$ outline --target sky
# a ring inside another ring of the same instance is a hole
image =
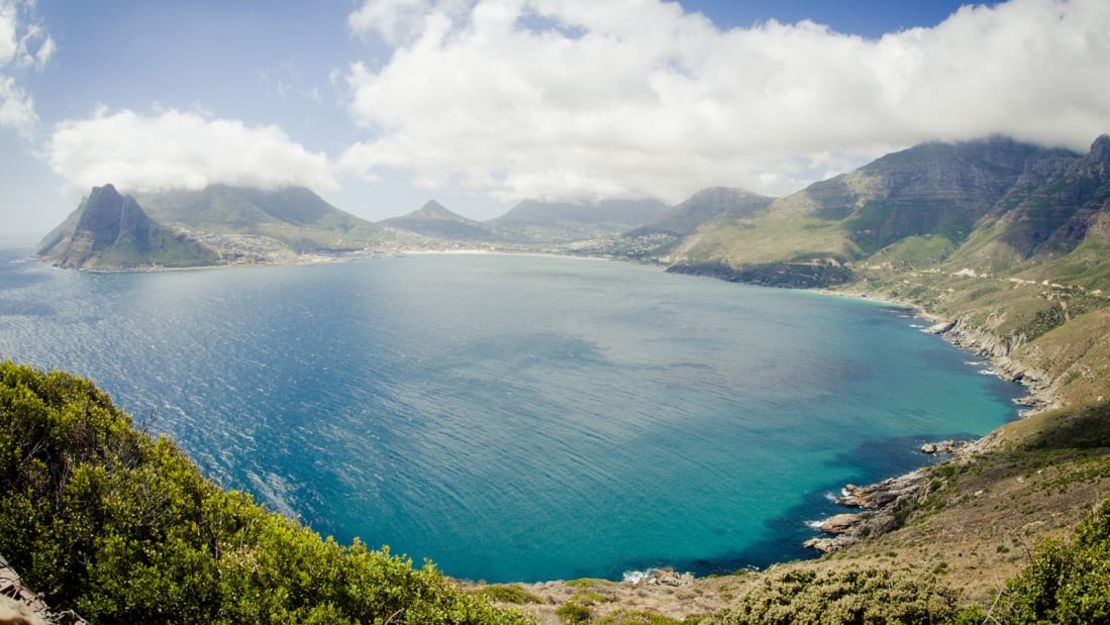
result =
[[[674,204],[705,186],[733,186],[781,196],[894,150],[929,140],[958,141],[998,134],[1083,151],[1110,123],[1110,3],[1103,0],[1024,0],[963,6],[960,2],[651,0],[209,0],[120,1],[0,0],[0,238],[42,234],[62,220],[92,186],[111,182],[125,191],[142,192],[223,183],[263,187],[308,186],[342,209],[372,220],[410,212],[430,198],[472,218],[492,218],[523,198],[590,201],[606,198],[657,198]]]

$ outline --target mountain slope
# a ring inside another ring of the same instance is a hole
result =
[[[726,267],[830,265],[859,261],[875,255],[875,262],[933,264],[944,260],[966,242],[981,244],[979,233],[1025,200],[1031,192],[1073,164],[1079,156],[1066,150],[1049,149],[1001,138],[951,144],[927,143],[882,157],[856,170],[816,184],[772,203],[761,216],[753,220],[726,219],[710,224],[686,238],[673,255],[683,264],[709,263]]]
[[[1086,155],[1061,165],[1007,196],[992,213],[972,239],[952,256],[948,265],[974,268],[979,273],[1010,273],[1024,278],[1078,284],[1093,288],[1110,287],[1110,137],[1103,135],[1094,142]]]
[[[482,223],[468,219],[447,209],[434,200],[429,200],[423,207],[406,215],[382,220],[378,224],[430,237],[453,240],[464,240],[485,241],[497,238],[493,232]]]
[[[201,191],[176,190],[142,195],[138,198],[152,218],[162,223],[176,225],[195,231],[226,235],[262,236],[282,242],[296,252],[356,251],[373,247],[387,239],[380,227],[335,208],[310,190],[300,187],[266,190],[212,184]]]
[[[674,236],[685,236],[693,233],[701,226],[718,218],[727,217],[739,218],[750,217],[773,202],[774,198],[751,193],[742,189],[723,187],[711,187],[698,191],[686,200],[670,209],[654,222],[628,232],[627,236],[641,236],[655,234],[662,234]]]
[[[564,242],[619,234],[650,223],[661,216],[667,209],[666,205],[656,200],[603,200],[595,203],[581,202],[549,202],[534,200],[523,200],[503,215],[485,222],[495,233],[506,238],[521,241],[546,242]]]
[[[121,195],[110,183],[101,187],[95,187],[74,212],[42,241],[37,255],[57,266],[66,268],[112,270],[151,267],[189,267],[218,264],[220,260],[219,255],[211,249],[186,235],[169,231],[150,219],[133,197]]]

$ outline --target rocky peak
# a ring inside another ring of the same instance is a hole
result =
[[[1092,143],[1089,154],[1090,158],[1105,165],[1110,165],[1110,135],[1106,134],[1102,134]]]
[[[116,241],[121,232],[148,227],[149,219],[131,196],[122,196],[111,183],[100,187],[95,187],[82,204],[81,209],[81,216],[77,227],[79,231],[87,232],[92,238],[92,250],[99,250]]]

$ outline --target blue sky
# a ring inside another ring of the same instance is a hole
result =
[[[779,194],[916,140],[966,138],[991,132],[1025,133],[1028,139],[1078,147],[1106,123],[1106,88],[1084,84],[1083,73],[1100,71],[1104,47],[1069,52],[1087,63],[1071,83],[1055,86],[1065,99],[1058,103],[1025,94],[986,116],[974,103],[925,102],[901,81],[902,65],[958,95],[975,75],[961,76],[948,52],[973,59],[978,45],[987,56],[1021,48],[1023,36],[1061,43],[1080,40],[1107,19],[1104,3],[1076,1],[1062,11],[1048,0],[1027,0],[965,14],[939,30],[960,2],[734,2],[686,0],[679,9],[650,0],[595,16],[590,2],[557,1],[540,9],[522,9],[512,0],[387,0],[320,2],[259,1],[81,2],[1,0],[15,18],[17,39],[36,27],[42,34],[28,40],[29,56],[49,37],[55,48],[43,64],[0,52],[0,74],[33,104],[33,122],[0,124],[0,233],[42,233],[71,211],[86,184],[102,172],[139,191],[174,184],[167,171],[200,171],[194,180],[251,181],[242,169],[289,169],[258,180],[264,185],[308,180],[339,207],[374,220],[413,210],[431,196],[469,216],[490,218],[525,196],[577,199],[651,195],[673,202],[707,184],[726,184]],[[535,10],[562,27],[544,35],[481,16]],[[217,163],[205,163],[204,144],[166,153],[169,145],[195,136],[222,150]],[[1074,120],[1039,114],[1071,97],[1082,104]],[[1064,80],[1051,68],[1071,60],[1047,58],[1023,62],[1057,82]],[[943,118],[934,125],[892,113],[919,105]],[[1040,35],[1029,30],[1044,15],[1064,15]],[[881,36],[915,27],[927,32],[879,44]],[[279,156],[228,164],[237,155],[261,151]],[[582,73],[582,79],[559,76],[568,65]],[[1003,33],[987,44],[977,43],[984,33]],[[447,24],[444,37],[434,38],[436,24]],[[748,105],[747,88],[764,101]],[[794,26],[805,19],[829,28]],[[974,62],[967,72],[994,71]],[[1013,83],[1030,77],[1015,69]],[[733,63],[735,76],[715,58]],[[807,127],[827,115],[830,124]],[[769,29],[768,19],[788,25]]]

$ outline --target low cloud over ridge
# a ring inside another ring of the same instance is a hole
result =
[[[297,185],[326,190],[337,187],[332,164],[325,154],[311,152],[292,140],[277,125],[248,126],[237,120],[220,119],[172,109],[147,115],[124,109],[114,113],[100,111],[89,119],[64,121],[57,124],[48,143],[46,156],[52,169],[76,189],[83,190],[110,181],[126,191],[156,191],[174,188],[197,189],[216,183],[269,188]]]
[[[936,27],[912,29],[875,39],[837,33],[809,21],[788,25],[775,22],[722,31],[706,18],[660,0],[616,0],[600,3],[565,0],[368,0],[350,17],[349,28],[395,45],[391,57],[379,67],[356,62],[348,69],[351,116],[369,135],[342,155],[342,166],[370,178],[381,169],[407,170],[425,186],[459,185],[500,197],[570,198],[652,196],[675,202],[702,185],[734,184],[769,193],[785,193],[889,150],[927,140],[962,140],[996,134],[1081,149],[1110,126],[1110,4],[1102,0],[1018,0],[992,7],[964,7]]]

